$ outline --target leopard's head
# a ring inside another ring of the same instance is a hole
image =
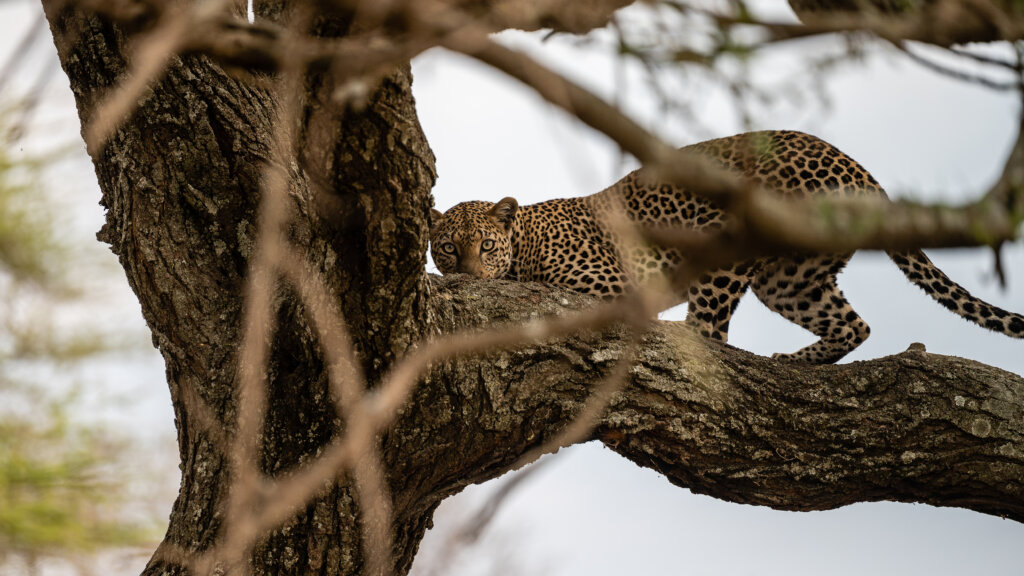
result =
[[[482,278],[503,278],[511,267],[512,251],[511,235],[518,204],[514,198],[507,197],[496,203],[476,201],[459,203],[443,214],[432,208],[430,222],[430,240],[432,257],[439,270],[444,274],[459,272]]]

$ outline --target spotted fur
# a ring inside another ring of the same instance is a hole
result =
[[[647,247],[619,255],[614,236],[602,223],[611,211],[624,209],[629,219],[653,226],[679,226],[702,231],[722,226],[726,214],[715,205],[677,187],[651,181],[636,171],[602,192],[584,198],[559,199],[521,207],[512,197],[496,202],[463,202],[443,214],[435,210],[431,214],[431,247],[434,261],[443,273],[462,272],[485,278],[504,278],[548,282],[604,297],[614,297],[655,274],[670,273],[685,257],[678,250]],[[820,337],[818,341],[794,353],[775,355],[784,359],[824,363],[836,362],[859,345],[869,336],[869,328],[848,303],[836,284],[836,277],[853,254],[822,254],[753,260],[708,273],[679,297],[689,303],[687,321],[707,337],[727,341],[729,321],[742,295],[750,288],[769,308]],[[803,197],[816,195],[885,197],[884,191],[867,171],[841,151],[814,136],[791,131],[754,132],[705,142],[687,147],[784,195]],[[952,281],[920,251],[888,253],[907,278],[953,312],[984,327],[1017,338],[1024,338],[1024,317],[980,301]]]

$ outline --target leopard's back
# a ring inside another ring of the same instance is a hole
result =
[[[551,200],[522,207],[520,216],[512,232],[513,260],[508,277],[515,280],[548,282],[568,287],[577,291],[605,297],[614,297],[628,290],[632,283],[622,266],[614,244],[609,241],[601,220],[585,197]]]
[[[739,173],[765,189],[790,197],[829,196],[870,196],[885,197],[885,193],[873,176],[857,162],[835,147],[816,137],[796,131],[760,131],[711,140],[688,146],[682,150],[696,153],[723,168]],[[670,226],[685,226],[697,229],[719,226],[725,215],[716,205],[685,189],[647,177],[644,171],[637,169],[607,189],[587,198],[593,210],[612,205],[611,200],[620,200],[630,220],[647,225]]]
[[[431,245],[441,271],[465,271],[483,277],[549,282],[603,297],[615,297],[659,275],[672,275],[687,256],[678,250],[653,247],[625,240],[616,224],[622,213],[637,225],[707,230],[722,226],[729,216],[715,204],[680,187],[653,180],[647,172],[635,171],[603,191],[587,197],[554,200],[521,207],[510,197],[497,202],[464,202],[444,214],[431,215]],[[730,319],[742,295],[750,288],[768,307],[820,337],[819,341],[782,358],[818,362],[835,362],[866,340],[870,330],[837,287],[836,278],[852,254],[820,254],[756,259],[706,273],[677,297],[688,304],[687,322],[708,337],[726,342]],[[814,136],[792,131],[765,131],[707,141],[686,148],[783,196],[885,196],[883,189],[865,169],[843,152]],[[889,254],[906,276],[947,308],[970,321],[1013,337],[1024,338],[1024,317],[984,303],[953,282],[920,251]],[[439,244],[446,253],[436,253]]]

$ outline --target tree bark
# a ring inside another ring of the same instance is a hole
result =
[[[962,507],[1024,521],[1024,377],[966,359],[929,354],[919,345],[901,354],[865,362],[818,366],[782,363],[697,337],[683,323],[658,321],[644,337],[639,358],[623,391],[615,397],[593,436],[635,463],[657,470],[676,485],[733,502],[764,505],[785,510],[825,510],[857,502],[889,500]],[[552,435],[576,414],[595,382],[623,352],[628,337],[621,327],[460,361],[432,378],[473,385],[463,398],[446,401],[485,408],[469,418],[497,431],[501,445],[518,441],[529,447]],[[588,298],[540,284],[474,280],[462,275],[432,278],[442,331],[525,321],[538,312],[552,314],[593,303]],[[495,455],[493,442],[458,449],[461,454]],[[502,466],[496,463],[470,477],[475,481],[492,477]]]
[[[913,352],[871,362],[821,367],[786,365],[697,339],[678,325],[658,323],[646,337],[626,389],[617,396],[593,436],[640,465],[656,468],[680,486],[725,499],[797,510],[832,508],[856,501],[890,499],[959,506],[1024,520],[1024,379],[968,361]],[[219,539],[230,481],[228,459],[197,413],[199,402],[209,407],[224,430],[233,430],[237,416],[238,359],[245,279],[253,252],[263,166],[269,160],[276,105],[270,92],[232,77],[205,56],[177,57],[94,160],[108,219],[99,236],[118,255],[164,360],[175,411],[183,479],[164,542],[180,549],[202,553]],[[424,337],[589,306],[589,297],[535,284],[476,281],[461,277],[428,279],[424,267],[434,162],[416,116],[407,66],[388,76],[359,109],[335,105],[329,71],[310,76],[303,97],[298,154],[289,196],[289,236],[338,301],[370,385],[376,385],[393,362]],[[558,433],[579,411],[594,384],[625,348],[625,332],[616,328],[440,363],[427,374],[398,418],[380,440],[394,511],[394,569],[406,574],[435,507],[444,497],[505,472],[525,452]],[[345,427],[335,412],[320,344],[294,291],[281,281],[274,294],[274,338],[267,374],[269,406],[260,447],[261,470],[270,477],[283,475],[316,456]],[[344,476],[257,546],[250,560],[256,574],[362,574],[364,563],[353,484]],[[112,21],[69,4],[44,2],[63,67],[70,79],[84,126],[130,67],[125,48],[134,38]],[[145,574],[184,573],[184,568],[165,557],[155,557]]]
[[[205,551],[216,541],[230,482],[227,456],[218,448],[191,408],[199,401],[209,406],[226,429],[234,428],[245,275],[254,250],[262,168],[269,161],[275,104],[267,91],[239,81],[201,55],[173,59],[168,70],[94,160],[108,219],[98,236],[118,255],[164,361],[175,410],[183,480],[165,541],[186,550]],[[407,67],[389,76],[358,112],[332,104],[330,79],[310,77],[300,131],[301,166],[290,191],[290,238],[339,300],[371,386],[394,359],[422,335],[427,321],[425,268],[426,220],[434,177],[433,158],[419,126],[411,93],[411,75]],[[276,329],[267,375],[269,405],[261,445],[261,469],[270,476],[286,473],[318,452],[339,430],[319,342],[292,290],[280,284],[274,299]],[[259,546],[253,559],[256,572],[358,574],[362,563],[359,530],[351,483],[345,479]],[[63,3],[44,4],[62,64],[70,80],[83,126],[88,124],[105,96],[124,78],[129,66],[124,50],[133,38],[113,22]],[[397,542],[400,570],[407,569],[427,518],[417,518],[411,537]],[[154,562],[146,573],[160,573],[166,566]]]
[[[1024,11],[1020,3],[1013,0],[1000,0],[982,3],[971,0],[787,0],[790,6],[801,21],[812,26],[823,19],[836,18],[840,21],[847,16],[861,16],[883,26],[888,18],[916,23],[916,32],[925,41],[942,46],[975,42],[1019,41],[1019,24]],[[1009,33],[1011,21],[1015,24],[1012,28],[1018,31]],[[858,27],[850,21],[851,28]]]

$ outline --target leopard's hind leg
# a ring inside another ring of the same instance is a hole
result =
[[[731,317],[743,295],[761,267],[759,262],[737,264],[727,269],[721,269],[705,274],[694,284],[690,286],[687,299],[688,305],[686,323],[694,327],[704,336],[724,342],[728,341],[728,330]]]
[[[775,358],[816,363],[831,363],[840,359],[857,347],[868,337],[870,330],[867,324],[852,308],[836,284],[836,276],[849,260],[851,253],[784,258],[764,269],[751,285],[755,294],[769,308],[820,337],[818,341],[794,353],[773,355]]]

